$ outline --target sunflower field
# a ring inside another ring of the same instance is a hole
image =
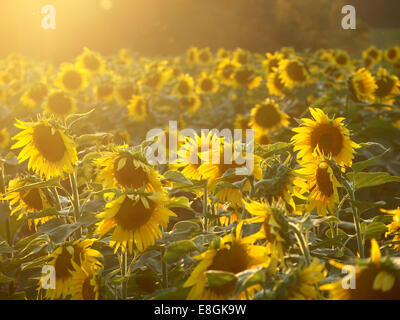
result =
[[[0,298],[38,300],[180,300],[221,299],[274,300],[297,299],[399,299],[400,293],[400,47],[379,48],[370,46],[357,56],[342,49],[325,49],[298,52],[289,46],[262,55],[242,49],[229,50],[192,47],[180,56],[146,58],[123,48],[115,55],[106,56],[86,48],[76,59],[57,65],[14,54],[0,61],[0,193]],[[233,146],[241,151],[235,156],[253,160],[253,170],[247,174],[237,174],[238,163],[213,163],[210,159],[224,154],[233,145],[216,131],[239,129],[244,138]],[[166,163],[148,161],[147,153],[156,143],[174,161]],[[160,136],[149,138],[147,132],[158,127],[167,137],[162,145]],[[249,152],[246,135],[254,131],[254,148]],[[185,136],[185,128],[195,129],[195,136]],[[196,154],[196,161],[189,161],[188,154]]]

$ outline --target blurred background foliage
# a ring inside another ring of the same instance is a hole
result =
[[[82,47],[86,46],[105,54],[114,53],[122,47],[126,47],[140,54],[154,56],[180,54],[192,45],[200,47],[207,46],[215,50],[220,47],[231,49],[238,47],[261,53],[276,50],[284,46],[292,46],[297,50],[341,47],[355,54],[372,43],[384,48],[393,44],[393,39],[400,39],[400,21],[397,16],[400,9],[400,0],[351,0],[347,1],[337,0],[135,0],[87,0],[83,1],[43,0],[18,0],[2,1],[0,3],[0,36],[3,40],[0,50],[0,56],[4,57],[11,52],[17,52],[40,59],[47,59],[57,62],[72,58],[82,51]],[[41,26],[41,7],[52,3],[57,9],[57,29],[53,31],[43,30]],[[346,4],[355,5],[357,12],[357,30],[342,30],[341,25],[341,7]]]

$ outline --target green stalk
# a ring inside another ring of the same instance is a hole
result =
[[[204,231],[207,232],[208,232],[208,227],[209,221],[208,221],[207,202],[207,196],[208,198],[207,191],[207,179],[205,182],[203,193],[203,208],[204,226]]]
[[[75,220],[78,220],[80,216],[80,204],[78,189],[77,185],[76,172],[73,173],[69,175],[72,192],[72,202],[74,210],[74,214]]]
[[[290,222],[289,221],[289,226],[291,230],[295,233],[296,238],[299,244],[303,254],[305,257],[308,266],[309,265],[311,264],[311,257],[309,249],[307,244],[306,243],[304,236],[297,226],[294,224]]]
[[[168,278],[167,265],[164,259],[166,248],[165,250],[165,246],[163,246],[160,250],[160,255],[162,271],[162,276],[163,288],[168,288]]]

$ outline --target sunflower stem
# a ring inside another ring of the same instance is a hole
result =
[[[7,241],[9,246],[12,247],[13,245],[13,236],[11,230],[11,226],[10,215],[6,220],[5,226],[6,230]],[[0,171],[0,189],[2,196],[4,196],[6,192],[5,182],[4,167],[4,163],[2,160],[1,164]]]
[[[305,257],[308,266],[309,265],[311,264],[311,257],[308,246],[306,243],[304,236],[297,226],[294,224],[290,222],[289,221],[289,226],[291,230],[295,233],[296,238],[299,244],[303,254]]]
[[[69,175],[72,192],[72,200],[74,210],[74,214],[75,222],[80,218],[80,202],[78,189],[77,184],[76,171],[73,172],[73,173]],[[78,230],[78,237],[82,237],[81,236],[82,231],[80,227]]]
[[[203,208],[204,226],[204,231],[207,232],[208,232],[209,223],[208,219],[207,204],[207,196],[208,198],[207,191],[207,185],[208,181],[206,179],[203,192]]]
[[[166,251],[165,246],[162,246],[160,250],[160,255],[162,271],[162,276],[163,288],[168,288],[168,278],[167,265],[164,259],[165,253]]]

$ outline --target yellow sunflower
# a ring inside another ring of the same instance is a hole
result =
[[[198,48],[194,47],[190,47],[192,48],[189,48],[186,54],[186,58],[187,62],[190,66],[193,66],[197,64],[198,60],[198,54],[199,56]]]
[[[21,100],[22,103],[30,108],[34,108],[38,105],[43,101],[47,95],[48,91],[47,85],[42,82],[38,82],[40,83],[35,83],[30,86],[26,92],[22,95]]]
[[[192,96],[194,92],[193,87],[194,89],[194,81],[192,77],[187,74],[183,74],[179,76],[177,84],[175,88],[175,90],[176,94],[180,97],[188,97]]]
[[[280,78],[284,84],[289,90],[295,87],[304,87],[309,83],[310,77],[308,72],[305,68],[303,63],[296,58],[290,60],[284,59],[279,62],[279,66]]]
[[[18,220],[21,219],[29,213],[34,212],[38,212],[52,207],[51,202],[46,194],[43,189],[35,188],[23,191],[14,191],[16,190],[30,184],[37,182],[35,179],[31,179],[27,177],[18,177],[11,180],[7,189],[7,193],[2,199],[9,201],[10,211],[11,209],[11,215],[18,214]],[[36,219],[28,219],[29,228],[35,227],[35,230],[37,230],[37,226],[51,219],[53,217],[43,217]]]
[[[349,88],[351,95],[351,97],[354,101],[359,102],[363,101],[368,102],[374,102],[374,93],[377,88],[376,82],[374,77],[369,70],[365,69],[366,68],[361,68],[354,73],[350,79],[349,84]]]
[[[282,97],[286,95],[284,93],[283,91],[286,85],[282,82],[281,77],[279,70],[276,70],[276,71],[269,74],[267,78],[267,82],[266,84],[270,94],[278,97]]]
[[[77,152],[73,140],[64,131],[53,124],[48,120],[41,120],[37,122],[24,122],[17,120],[16,127],[23,130],[11,139],[18,141],[10,148],[14,149],[23,148],[18,156],[20,164],[29,158],[28,168],[39,174],[47,179],[54,177],[61,177],[66,173],[73,173],[73,166],[78,162]]]
[[[94,73],[100,73],[104,71],[105,66],[105,62],[101,55],[98,53],[92,51],[86,47],[85,47],[83,52],[77,59],[77,66],[86,70],[89,72]]]
[[[49,299],[66,298],[71,292],[71,283],[73,271],[74,270],[73,261],[77,266],[82,266],[83,262],[85,261],[91,265],[102,267],[101,262],[97,259],[103,258],[102,254],[98,251],[90,248],[96,239],[81,239],[71,243],[67,242],[56,248],[50,257],[49,265],[54,267],[56,279],[55,289],[47,289],[46,291],[45,298]],[[39,288],[43,287],[42,282],[44,278],[41,278]]]
[[[262,103],[256,105],[251,111],[251,116],[250,125],[256,132],[271,131],[281,126],[289,126],[289,116],[283,112],[279,109],[279,105],[272,100],[267,99]]]
[[[114,228],[110,242],[110,246],[115,247],[115,252],[120,248],[124,253],[128,245],[130,254],[132,251],[134,242],[139,251],[142,251],[149,246],[154,245],[156,239],[161,238],[162,234],[160,227],[168,227],[169,218],[177,215],[164,206],[170,201],[163,193],[148,195],[141,194],[133,195],[124,194],[106,205],[105,211],[96,216],[103,220],[97,224],[97,232],[102,236]]]
[[[146,159],[140,154],[131,153],[124,145],[120,147],[116,148],[111,152],[104,152],[104,155],[94,160],[94,164],[99,168],[98,178],[105,188],[111,188],[118,187],[122,188],[139,189],[143,187],[148,191],[157,192],[164,190],[161,183],[161,175],[147,163]]]
[[[243,65],[248,64],[250,61],[250,52],[247,51],[240,48],[237,48],[233,53],[233,60],[237,62],[238,64]]]
[[[70,288],[69,293],[71,296],[71,300],[97,300],[101,299],[101,272],[102,268],[98,265],[90,263],[86,261],[82,261],[80,265],[79,265],[72,260],[71,261],[73,268],[71,271],[72,279],[69,283]]]
[[[350,134],[348,129],[343,126],[343,122],[344,118],[329,119],[327,115],[319,108],[310,108],[311,115],[313,116],[314,120],[303,118],[303,124],[299,127],[292,130],[298,134],[293,136],[291,140],[294,144],[294,151],[298,151],[297,158],[303,162],[307,162],[315,158],[315,151],[318,146],[319,151],[326,156],[330,156],[340,165],[351,166],[355,151],[354,149],[360,146],[350,140]]]
[[[384,57],[386,60],[387,61],[393,64],[397,62],[400,58],[400,49],[398,46],[394,46],[392,47],[387,49],[384,53]]]
[[[223,48],[219,48],[217,52],[217,57],[223,59],[230,58],[231,54],[231,52]]]
[[[219,87],[217,82],[213,75],[203,72],[200,76],[197,81],[197,85],[196,90],[198,94],[202,94],[206,95],[214,93],[218,91],[218,87]]]
[[[60,88],[64,90],[72,93],[76,93],[81,91],[85,89],[88,85],[87,75],[87,71],[72,64],[66,63],[61,65],[61,69],[57,76],[56,85]]]
[[[77,106],[74,98],[66,92],[59,90],[52,90],[48,96],[46,101],[43,106],[47,114],[53,115],[59,119],[65,119],[69,115],[77,111]]]
[[[370,47],[362,52],[362,55],[364,59],[366,59],[368,58],[372,60],[373,64],[377,63],[378,62],[382,59],[382,52],[374,46],[370,46]]]
[[[7,130],[6,128],[2,128],[4,129],[0,130],[0,149],[7,149],[9,145],[10,141],[10,135]]]
[[[256,71],[251,67],[247,66],[243,66],[239,68],[238,68],[233,72],[232,77],[233,82],[234,86],[239,87],[246,87],[250,90],[254,89],[260,86],[262,79],[261,77],[256,75]]]
[[[139,96],[141,95],[141,91],[140,87],[133,83],[128,81],[123,81],[119,83],[115,89],[115,97],[117,101],[120,105],[124,106],[128,105],[130,100],[131,100],[132,96]]]
[[[388,230],[387,235],[385,236],[394,234],[393,241],[400,241],[400,207],[396,208],[398,209],[390,210],[380,209],[381,212],[386,213],[393,215],[393,220],[390,225],[389,223]],[[394,249],[400,252],[400,244],[394,244]]]
[[[142,121],[146,119],[148,114],[147,109],[148,109],[146,99],[142,96],[132,96],[132,97],[128,106],[127,106],[129,113],[130,117],[131,115],[135,121]]]
[[[264,145],[271,144],[271,138],[268,132],[256,132],[255,137],[255,142],[257,142],[259,144]]]
[[[207,47],[205,48],[203,48],[198,51],[197,60],[198,64],[203,65],[207,65],[211,63],[213,57],[212,56],[211,50]]]
[[[396,95],[400,94],[400,82],[397,76],[388,74],[387,70],[383,68],[379,68],[376,80],[376,85],[377,87],[374,93],[377,102],[390,104],[394,103]]]
[[[332,61],[335,66],[339,69],[348,68],[351,66],[351,60],[348,53],[347,52],[342,50],[338,50],[338,51],[334,53],[332,57],[333,61]]]
[[[145,86],[154,90],[158,90],[162,89],[165,83],[168,78],[168,75],[163,68],[157,68],[157,70],[152,70],[146,73],[138,83],[139,84],[143,86]]]
[[[108,102],[112,101],[114,98],[114,88],[115,84],[111,81],[104,81],[98,85],[94,88],[95,94],[98,99],[103,101]]]
[[[201,99],[198,95],[194,94],[191,96],[179,98],[179,105],[181,109],[188,112],[189,113],[195,113],[198,109],[201,104]]]
[[[299,198],[308,199],[308,204],[307,209],[310,213],[315,208],[319,216],[326,216],[327,212],[334,214],[334,205],[339,202],[338,189],[341,185],[336,179],[330,166],[327,161],[321,160],[303,164],[302,168],[296,170],[297,176],[293,183],[298,189],[296,193],[295,193]],[[303,197],[307,193],[307,198]]]
[[[343,280],[323,285],[319,289],[329,292],[329,299],[334,300],[400,300],[400,279],[399,275],[400,269],[397,263],[389,257],[383,258],[381,254],[378,242],[374,238],[371,241],[371,256],[369,260],[365,261],[357,261],[355,266],[351,266],[355,269],[355,288],[343,289]],[[331,259],[330,264],[342,271],[346,266]]]
[[[266,58],[263,62],[263,66],[265,67],[268,74],[274,73],[279,67],[279,65],[280,61],[284,59],[283,54],[279,53],[281,52],[276,51],[274,54],[268,53],[266,53]]]
[[[245,238],[241,238],[241,223],[236,230],[236,236],[228,235],[213,242],[208,250],[194,257],[195,260],[199,261],[188,279],[184,284],[184,287],[191,287],[190,291],[187,297],[188,300],[210,300],[215,299],[219,300],[231,298],[235,291],[235,287],[237,280],[233,280],[225,284],[218,286],[210,286],[208,282],[207,271],[213,270],[216,271],[228,272],[236,274],[246,270],[255,268],[261,266],[268,267],[270,261],[268,248],[258,245],[254,245],[254,238],[249,237]],[[257,286],[248,288],[248,293],[251,297]],[[246,299],[245,293],[238,295],[237,299]]]

